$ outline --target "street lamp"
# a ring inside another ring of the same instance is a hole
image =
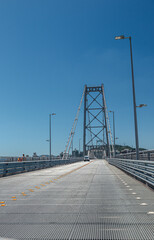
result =
[[[132,79],[132,85],[133,93],[133,97],[134,113],[134,117],[135,133],[136,149],[136,159],[139,160],[139,148],[138,133],[137,120],[136,105],[135,91],[134,78],[133,63],[132,49],[131,36],[127,37],[126,37],[123,35],[119,36],[117,36],[116,35],[115,40],[128,39],[129,39],[130,43],[130,47],[131,63]]]
[[[79,138],[79,155],[80,153],[80,144],[81,138]]]
[[[114,111],[110,111],[108,112],[113,113],[113,131],[114,145],[114,158],[115,156],[115,152],[116,154],[115,147],[115,124]]]
[[[141,104],[135,107],[143,108],[141,107],[146,107],[148,105],[146,104]]]
[[[74,133],[73,132],[71,133],[72,139],[72,158],[73,156],[73,141]]]
[[[57,114],[55,113],[51,113],[53,114],[49,114],[49,147],[50,157],[50,161],[51,159],[51,116],[53,116]]]

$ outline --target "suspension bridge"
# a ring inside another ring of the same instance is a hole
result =
[[[138,160],[127,157],[121,158],[114,155],[114,147],[104,90],[104,85],[91,87],[85,86],[73,125],[71,129],[64,153],[62,159],[45,160],[41,159],[36,161],[14,162],[8,162],[0,163],[0,239],[96,239],[115,240],[119,239],[124,240],[139,240],[143,239],[150,240],[154,239],[154,161],[148,158]],[[89,155],[91,159],[89,162],[84,162],[82,158],[70,158],[70,151],[78,120],[82,102],[84,102],[83,145],[83,149],[84,155]]]

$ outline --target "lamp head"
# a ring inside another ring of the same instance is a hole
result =
[[[138,106],[135,107],[141,107],[139,108],[143,107],[146,107],[148,105],[146,104],[141,104]]]
[[[121,36],[116,36],[115,39],[116,40],[124,39],[125,38],[124,35],[119,35]]]

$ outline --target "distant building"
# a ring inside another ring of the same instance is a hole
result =
[[[38,157],[35,151],[33,154],[33,157]]]

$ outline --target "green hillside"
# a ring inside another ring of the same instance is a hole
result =
[[[132,151],[135,151],[135,148],[133,148],[128,145],[115,145],[115,149],[120,152],[125,149],[128,149]],[[140,151],[147,150],[144,148],[139,148]]]

